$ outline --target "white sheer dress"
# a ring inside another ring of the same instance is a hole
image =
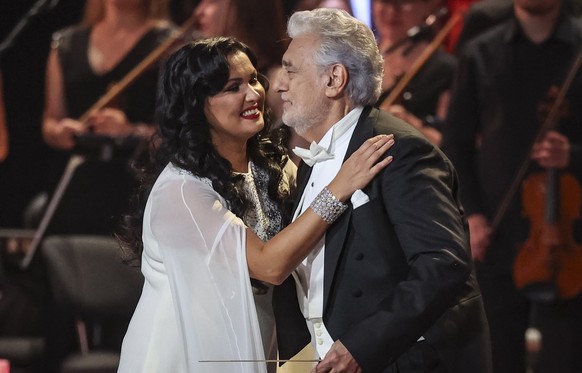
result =
[[[245,224],[227,209],[225,200],[213,190],[208,179],[199,178],[169,164],[159,176],[151,191],[144,215],[143,236],[144,248],[141,265],[145,280],[143,291],[124,339],[118,372],[127,373],[151,372],[266,373],[266,363],[202,362],[206,360],[239,360],[264,359],[263,345],[247,265],[245,246]],[[294,181],[294,166],[289,165],[283,184]]]

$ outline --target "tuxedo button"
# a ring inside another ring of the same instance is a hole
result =
[[[321,330],[319,330],[315,332],[316,336],[320,337],[322,334]]]
[[[323,340],[318,338],[317,340],[317,344],[320,345],[324,344],[323,343]]]
[[[359,261],[363,259],[364,258],[364,254],[360,252],[359,254],[358,252],[355,256],[355,260],[358,260]]]
[[[316,329],[320,329],[321,327],[321,323],[318,322],[314,324],[314,326]]]
[[[354,291],[353,290],[352,295],[357,298],[362,296],[363,293],[361,289],[360,291],[359,289]]]

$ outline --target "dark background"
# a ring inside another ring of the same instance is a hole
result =
[[[23,223],[23,211],[29,200],[42,190],[51,159],[55,155],[43,142],[40,131],[44,97],[45,65],[50,46],[51,34],[58,29],[78,22],[81,18],[84,0],[61,0],[55,7],[32,18],[8,49],[0,52],[0,68],[3,76],[5,105],[10,145],[10,150],[7,158],[0,166],[0,227],[21,227]],[[18,23],[37,2],[37,0],[22,0],[16,1],[2,0],[0,4],[0,39],[3,43]]]
[[[55,5],[51,8],[51,0],[0,0],[0,42],[4,42],[20,21],[37,4],[46,3],[44,11],[38,15],[33,16],[7,49],[0,51],[0,70],[3,76],[6,117],[9,135],[10,149],[7,159],[0,164],[0,228],[24,228],[24,210],[33,197],[44,190],[46,181],[55,152],[46,146],[41,136],[41,123],[44,100],[45,69],[52,33],[62,28],[79,22],[82,18],[85,0],[68,0],[52,1]],[[187,19],[198,1],[194,0],[170,0],[170,16],[178,26]]]

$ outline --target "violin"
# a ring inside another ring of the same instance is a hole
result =
[[[513,272],[514,284],[530,299],[538,301],[554,301],[560,299],[572,299],[582,292],[582,245],[576,244],[573,233],[573,222],[579,218],[582,205],[582,194],[580,184],[572,175],[551,167],[544,172],[534,173],[522,182],[522,198],[523,214],[530,220],[530,230],[529,237],[519,249],[514,263]],[[539,140],[550,128],[554,127],[565,106],[564,98],[569,86],[582,62],[582,51],[575,59],[575,61],[562,88],[557,94],[551,88],[550,95],[556,95],[555,101],[537,138]]]
[[[562,173],[553,168],[545,172],[533,174],[522,183],[522,203],[524,207],[524,214],[530,221],[530,234],[525,243],[520,247],[515,261],[513,274],[516,287],[521,290],[531,299],[541,301],[553,301],[557,299],[572,299],[582,291],[582,246],[576,243],[573,236],[572,223],[579,218],[582,199],[581,187],[577,180],[569,173]]]

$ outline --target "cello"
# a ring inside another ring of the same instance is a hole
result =
[[[514,192],[521,183],[523,215],[530,220],[530,233],[526,241],[519,247],[513,268],[513,277],[515,285],[531,300],[548,302],[560,299],[571,299],[582,292],[582,245],[576,244],[573,233],[573,222],[579,218],[582,205],[582,192],[578,180],[568,173],[552,167],[543,172],[535,173],[524,179],[524,175],[529,163],[529,156],[521,167],[492,224],[492,230],[496,229],[509,204]],[[582,62],[582,50],[577,55],[560,90],[537,135],[534,143],[539,142],[545,134],[556,126],[566,94]]]

